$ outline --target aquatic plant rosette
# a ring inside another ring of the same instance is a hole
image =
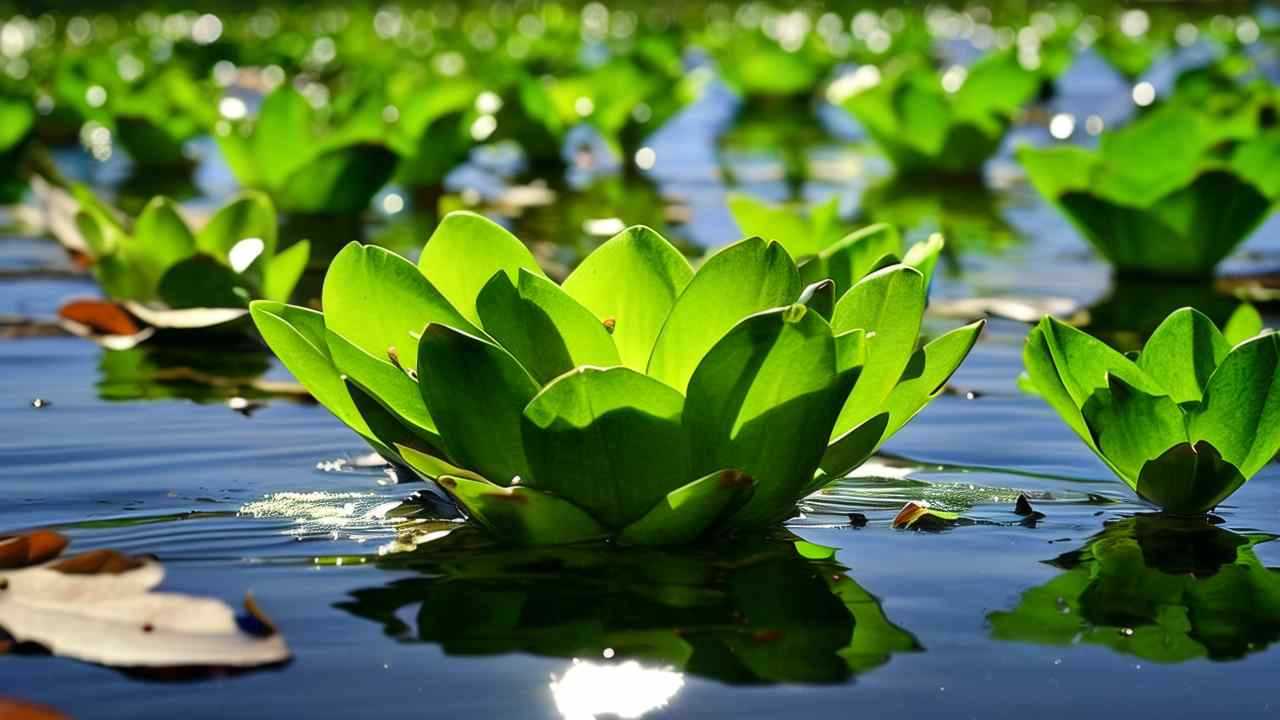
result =
[[[1048,316],[1030,333],[1023,353],[1030,384],[1111,470],[1142,499],[1172,514],[1198,514],[1210,511],[1268,464],[1280,449],[1280,335],[1260,333],[1233,346],[1210,319],[1189,307],[1173,312],[1157,329],[1134,360],[1086,333]]]
[[[251,299],[288,300],[303,273],[310,256],[310,245],[305,239],[278,252],[276,209],[264,193],[245,192],[218,210],[201,228],[192,228],[171,199],[154,197],[135,220],[130,220],[83,188],[72,188],[75,209],[74,227],[57,234],[70,251],[86,262],[106,297],[146,324],[156,328],[197,329],[220,325],[245,317]],[[93,326],[94,322],[87,316],[65,311],[62,316]]]
[[[853,469],[936,396],[976,341],[982,323],[965,326],[917,347],[927,293],[922,273],[901,263],[874,271],[837,298],[830,280],[804,285],[794,260],[779,243],[752,238],[727,246],[694,268],[667,240],[645,227],[632,227],[603,244],[559,285],[546,277],[527,248],[506,230],[478,215],[462,212],[448,215],[427,242],[417,266],[388,250],[353,243],[338,253],[324,282],[322,313],[276,302],[254,302],[252,316],[271,348],[316,398],[385,455],[440,484],[471,519],[511,543],[550,544],[609,538],[640,545],[685,543],[712,533],[766,527],[793,514],[796,501]]]
[[[1074,146],[1018,149],[1018,158],[1036,189],[1067,216],[1093,248],[1121,273],[1175,277],[1206,277],[1264,221],[1274,208],[1275,199],[1280,195],[1280,131],[1265,132],[1243,142],[1222,144],[1222,130],[1206,116],[1181,110],[1175,103],[1147,115],[1124,128],[1103,134],[1096,151]]]

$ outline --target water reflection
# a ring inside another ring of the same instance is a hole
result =
[[[572,669],[556,682],[562,693],[576,687],[582,675],[610,680],[645,671],[643,687],[672,689],[671,677],[650,675],[646,668],[691,674],[733,684],[838,683],[886,663],[893,653],[922,649],[914,637],[887,619],[876,598],[856,583],[834,559],[834,550],[807,543],[789,534],[711,546],[667,550],[577,546],[549,549],[513,549],[495,547],[463,528],[408,552],[381,556],[377,562],[388,569],[415,570],[423,575],[357,591],[337,607],[382,624],[388,635],[401,641],[437,643],[450,655],[483,655],[518,652],[591,661],[615,670]],[[602,712],[594,697],[574,696],[570,700]],[[645,702],[654,701],[659,693],[645,690]]]
[[[249,400],[270,397],[296,398],[300,401],[311,401],[297,383],[269,380],[264,377],[270,368],[269,355],[262,349],[226,349],[211,353],[207,347],[169,344],[147,344],[126,350],[104,350],[99,361],[99,377],[96,387],[100,398],[109,401],[153,399],[184,399],[199,402],[216,402],[234,398]]]
[[[1232,314],[1241,304],[1240,300],[1220,291],[1212,281],[1200,282],[1153,281],[1142,278],[1127,276],[1116,276],[1109,295],[1088,309],[1088,330],[1123,350],[1138,350],[1149,336],[1170,313],[1182,307],[1193,307],[1210,317],[1219,327],[1223,327]]]
[[[1003,215],[999,196],[984,184],[972,182],[927,182],[918,177],[896,176],[865,189],[861,202],[862,212],[868,222],[884,222],[897,225],[909,239],[922,239],[934,232],[941,232],[947,241],[949,253],[961,250],[984,252],[998,252],[1019,241],[1018,233]]]
[[[1179,662],[1197,658],[1230,661],[1262,650],[1280,637],[1280,571],[1263,566],[1253,548],[1276,538],[1272,535],[1232,533],[1205,520],[1150,515],[1133,517],[1110,525],[1081,548],[1047,562],[1065,571],[1046,584],[1025,592],[1014,610],[991,613],[988,618],[996,639],[1051,645],[1094,644],[1156,662]]]

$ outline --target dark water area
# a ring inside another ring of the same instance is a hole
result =
[[[554,718],[867,716],[888,717],[1273,716],[1280,632],[1262,610],[1280,607],[1280,517],[1280,468],[1273,463],[1218,509],[1219,525],[1158,524],[1042,401],[1017,389],[1025,324],[995,319],[944,394],[888,443],[881,458],[803,503],[801,516],[750,546],[622,556],[616,552],[501,552],[438,523],[398,521],[385,510],[424,488],[354,462],[368,450],[322,407],[268,392],[290,377],[269,355],[154,348],[110,352],[82,339],[34,333],[0,340],[0,528],[59,528],[78,550],[106,547],[158,556],[167,570],[165,588],[237,602],[249,591],[281,630],[295,657],[283,668],[183,682],[153,682],[94,665],[41,656],[0,656],[0,692],[54,706],[77,717],[230,717],[329,716]],[[839,117],[812,146],[716,149],[716,139],[736,117],[732,94],[717,88],[652,138],[655,168],[639,178],[607,173],[555,183],[556,203],[523,209],[509,224],[551,262],[568,266],[617,222],[661,225],[689,248],[714,247],[738,238],[725,206],[727,166],[740,190],[775,199],[839,196],[846,219],[876,216],[864,200],[887,181],[887,168]],[[1016,142],[1046,142],[1043,126],[1017,127],[987,170],[987,192],[975,196],[944,187],[891,188],[882,198],[918,197],[904,210],[912,237],[961,228],[936,280],[934,301],[973,296],[1067,300],[1107,318],[1105,300],[1122,291],[1072,228],[1030,188],[1008,152]],[[0,241],[0,315],[47,323],[67,297],[97,293],[53,241],[8,233]],[[1128,105],[1128,85],[1087,53],[1065,77],[1054,105],[1120,122]],[[890,523],[904,501],[925,499],[972,521],[937,533],[897,530]],[[1272,220],[1225,265],[1225,273],[1280,266],[1280,224]],[[420,246],[432,221],[381,212],[365,231],[409,254]],[[498,198],[510,188],[493,169],[475,162],[453,180]],[[194,179],[215,201],[232,186],[212,152]],[[811,166],[834,169],[788,187],[783,154],[799,151]],[[113,181],[126,171],[69,157],[63,170]],[[1120,312],[1154,311],[1160,299],[1140,289]],[[1023,493],[1045,517],[1030,524],[1012,510]],[[245,415],[224,401],[257,394],[264,405]],[[960,322],[935,311],[926,322],[933,334]]]

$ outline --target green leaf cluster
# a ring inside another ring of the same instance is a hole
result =
[[[1173,514],[1195,514],[1209,512],[1267,464],[1280,450],[1280,336],[1266,332],[1232,345],[1208,317],[1189,307],[1174,312],[1157,328],[1140,353],[1132,359],[1083,332],[1048,316],[1030,333],[1023,353],[1030,385],[1139,497]],[[1258,327],[1244,328],[1242,319],[1232,331],[1243,334]]]
[[[160,302],[172,309],[213,308],[245,308],[253,298],[287,301],[306,267],[310,253],[309,243],[304,240],[278,252],[276,212],[268,196],[249,190],[217,211],[203,228],[191,228],[172,201],[164,197],[153,198],[134,221],[126,222],[116,211],[79,186],[73,189],[81,206],[74,219],[88,249],[94,275],[108,298],[146,303]]]
[[[1099,253],[1122,272],[1171,276],[1206,276],[1270,214],[1280,190],[1280,131],[1263,132],[1245,141],[1223,144],[1222,125],[1203,113],[1187,112],[1174,102],[1146,115],[1125,128],[1103,134],[1097,150],[1068,146],[1039,149],[1022,147],[1017,154],[1036,190],[1062,210]]]
[[[398,156],[386,145],[387,129],[381,119],[381,106],[367,102],[354,109],[341,125],[333,126],[291,85],[283,85],[266,96],[255,119],[227,127],[215,136],[223,156],[241,185],[268,193],[279,209],[286,212],[343,214],[362,211],[395,171]]]
[[[218,117],[208,100],[210,90],[208,84],[197,80],[186,66],[176,62],[161,66],[147,66],[133,54],[128,56],[141,66],[138,77],[123,78],[119,69],[122,60],[113,53],[77,55],[60,66],[53,80],[53,92],[58,102],[72,109],[83,121],[95,121],[112,131],[113,142],[123,146],[135,164],[146,167],[187,166],[191,161],[184,149],[184,144],[211,128]]]
[[[384,249],[352,243],[336,256],[324,281],[322,314],[280,303],[254,302],[252,315],[271,348],[316,398],[381,451],[439,483],[474,520],[510,543],[549,544],[608,538],[641,545],[686,543],[708,534],[770,525],[791,515],[797,500],[856,467],[941,391],[976,339],[982,324],[966,325],[917,348],[926,295],[923,273],[905,264],[890,265],[864,276],[838,297],[828,278],[807,285],[783,245],[753,237],[707,257],[696,272],[675,248],[651,229],[633,226],[597,248],[559,285],[547,278],[523,243],[478,214],[448,214],[427,242],[417,265]]]
[[[957,88],[945,89],[942,77],[925,58],[912,56],[895,58],[880,69],[878,82],[857,90],[840,102],[851,113],[902,174],[922,173],[963,175],[977,173],[998,148],[1016,113],[1039,92],[1040,75],[1021,66],[1015,53],[1006,50],[983,56],[966,70]]]

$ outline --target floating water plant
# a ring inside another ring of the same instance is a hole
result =
[[[1280,131],[1267,132],[1222,150],[1220,133],[1207,118],[1169,105],[1147,115],[1125,128],[1104,134],[1096,151],[1072,146],[1038,149],[1022,147],[1017,154],[1036,190],[1061,209],[1097,251],[1123,273],[1185,277],[1205,277],[1268,216],[1280,191],[1280,165],[1273,160],[1280,145]]]
[[[256,118],[226,127],[216,138],[223,155],[237,179],[243,186],[266,191],[283,212],[343,214],[361,212],[396,169],[397,155],[384,143],[388,133],[381,107],[355,110],[337,126],[328,123],[301,93],[286,84],[266,97]]]
[[[914,267],[923,273],[927,289],[944,242],[940,235],[904,250],[904,244],[897,229],[891,225],[879,223],[854,230],[843,223],[838,216],[838,198],[833,197],[808,209],[771,204],[747,195],[736,193],[729,195],[728,206],[735,221],[744,235],[760,237],[780,243],[797,262],[802,281],[809,283],[829,278],[835,282],[835,293],[840,296],[862,277],[878,269],[901,263]]]
[[[852,114],[902,174],[922,173],[964,175],[977,173],[999,147],[1013,119],[1040,88],[1040,75],[1021,66],[1016,55],[1008,51],[987,55],[969,67],[953,66],[940,73],[922,58],[909,56],[893,59],[878,70],[868,71],[862,80],[847,86],[834,85],[829,97]]]
[[[839,297],[828,280],[805,285],[791,257],[780,244],[754,238],[725,247],[694,269],[665,239],[647,228],[634,227],[605,242],[559,285],[547,279],[526,247],[502,228],[473,213],[452,213],[428,240],[418,266],[384,249],[351,244],[334,258],[323,287],[324,314],[276,302],[254,302],[252,315],[271,348],[317,399],[387,456],[443,486],[472,519],[511,543],[549,544],[608,538],[635,544],[678,544],[712,533],[765,527],[792,515],[796,501],[857,466],[941,391],[977,338],[982,323],[962,327],[916,348],[927,293],[922,273],[902,264],[869,273]]]
[[[110,142],[122,146],[136,165],[152,168],[190,167],[193,162],[184,145],[209,129],[218,118],[208,100],[209,89],[193,77],[190,70],[177,62],[145,70],[136,56],[128,55],[137,66],[137,76],[123,77],[119,67],[130,67],[129,63],[110,53],[84,55],[61,65],[55,77],[54,88],[59,102],[73,109],[82,120],[97,124],[110,133]]]
[[[129,313],[148,324],[161,327],[202,327],[243,317],[251,300],[259,298],[287,301],[306,267],[310,252],[309,243],[304,240],[278,252],[276,212],[269,199],[259,192],[246,192],[217,211],[202,228],[194,229],[187,223],[174,203],[163,196],[152,199],[132,223],[81,187],[74,190],[80,207],[74,218],[76,231],[63,243],[84,257],[107,298],[123,304]]]
[[[1186,307],[1169,315],[1133,360],[1083,332],[1048,316],[1030,333],[1023,353],[1030,384],[1083,440],[1142,499],[1174,514],[1199,514],[1213,509],[1274,458],[1280,445],[1280,336],[1266,332],[1232,346],[1209,318]]]

